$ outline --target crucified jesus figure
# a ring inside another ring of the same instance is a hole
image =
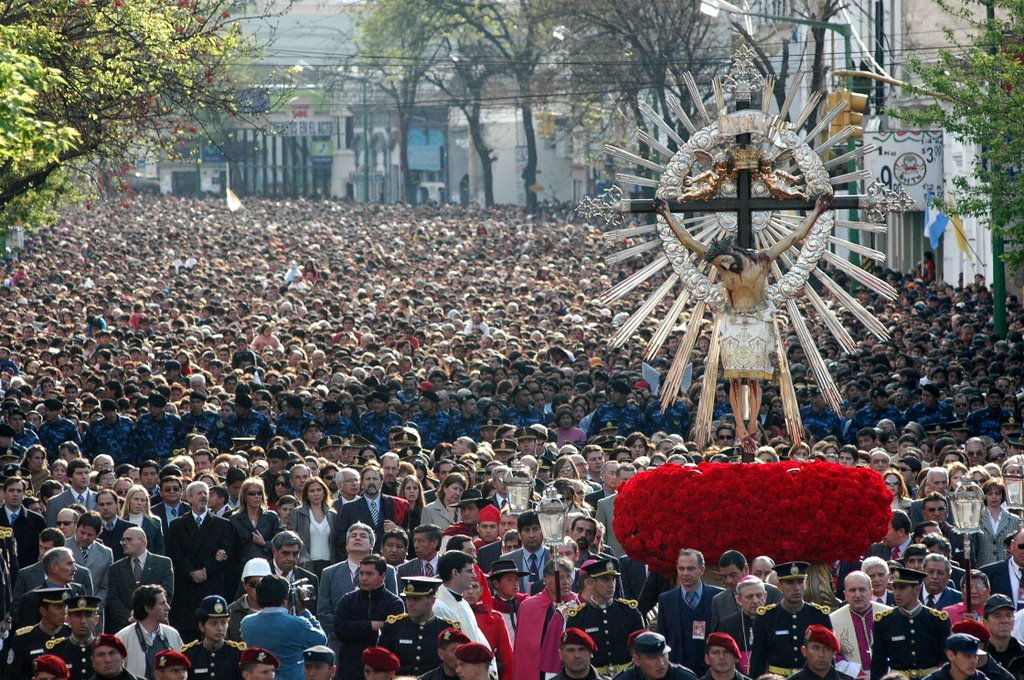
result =
[[[700,255],[718,271],[727,299],[726,309],[721,310],[718,340],[724,375],[730,382],[729,398],[736,424],[737,437],[745,451],[755,451],[757,446],[758,420],[762,397],[761,381],[774,377],[772,357],[779,341],[774,331],[773,317],[776,309],[765,294],[769,272],[774,261],[791,247],[805,239],[820,215],[831,206],[832,196],[822,196],[817,199],[815,207],[794,230],[767,249],[756,251],[739,247],[730,239],[713,241],[710,245],[705,245],[693,237],[674,217],[665,199],[656,199],[655,206],[682,245]]]

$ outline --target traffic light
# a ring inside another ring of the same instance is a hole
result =
[[[845,127],[848,113],[847,91],[842,90],[832,91],[827,93],[826,102],[827,111],[832,111],[834,108],[842,103],[847,102],[847,109],[840,113],[831,121],[829,129],[829,137],[833,137],[841,131]]]
[[[827,109],[830,111],[838,105],[845,102],[847,108],[831,122],[829,132],[830,137],[839,133],[845,127],[850,125],[853,129],[852,137],[859,138],[863,134],[862,121],[869,108],[869,99],[868,95],[855,92],[845,89],[841,89],[827,94],[826,103]]]

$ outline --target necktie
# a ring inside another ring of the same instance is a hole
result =
[[[178,508],[169,508],[169,511],[172,517],[172,518],[176,518],[178,515]]]
[[[201,529],[201,526],[203,522],[203,518],[200,516],[196,516],[196,522],[197,528]]]
[[[1024,608],[1024,573],[1018,568],[1018,587],[1016,597],[1016,609],[1020,610],[1020,609]]]
[[[373,524],[375,527],[378,525],[380,518],[380,511],[378,506],[376,502],[369,502],[369,507]]]
[[[430,562],[423,562],[423,576],[428,577],[433,577],[434,573],[433,569]]]
[[[142,569],[140,559],[136,557],[132,560],[133,570],[133,578],[137,584],[141,579]]]
[[[536,554],[531,554],[529,558],[528,564],[528,568],[531,573],[530,580],[535,583],[540,579],[537,574],[538,566],[538,558]]]
[[[933,595],[929,595],[927,599],[927,606],[930,608],[935,608],[935,596]]]
[[[695,609],[697,605],[697,592],[686,591],[684,595],[684,600],[687,605],[690,609]]]
[[[83,564],[84,565],[87,563],[88,559],[89,547],[87,546],[81,548]]]
[[[352,570],[351,575],[351,590],[356,590],[359,586],[359,571],[358,567]]]
[[[900,558],[901,552],[900,548],[901,547],[897,546],[892,549],[891,558],[893,560],[897,560]]]
[[[83,493],[79,493],[77,499],[79,503],[84,505],[86,503],[85,499],[85,495]]]

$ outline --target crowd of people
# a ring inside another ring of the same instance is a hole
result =
[[[715,394],[713,442],[702,450],[690,438],[708,341],[697,344],[690,383],[666,411],[659,407],[658,388],[678,344],[681,328],[655,358],[642,359],[659,313],[619,350],[607,346],[643,293],[606,305],[600,295],[644,263],[606,264],[602,257],[624,246],[562,208],[532,218],[511,207],[489,210],[251,199],[235,214],[218,203],[141,196],[72,209],[5,262],[0,350],[0,461],[5,511],[0,512],[6,678],[267,678],[488,678],[589,677],[741,679],[769,675],[883,677],[891,670],[916,680],[939,668],[960,680],[979,647],[988,647],[986,674],[1024,678],[1024,626],[1012,615],[1024,602],[1024,541],[1005,481],[1024,472],[1022,308],[1010,296],[1008,338],[992,336],[992,297],[982,278],[960,288],[894,271],[876,271],[901,293],[893,302],[856,287],[855,296],[890,325],[887,342],[854,327],[859,350],[844,355],[809,311],[811,332],[843,394],[841,413],[827,407],[794,336],[784,340],[805,430],[801,442],[788,441],[779,392],[766,384],[755,454],[739,448],[725,381]],[[641,556],[625,554],[613,530],[615,491],[638,472],[669,464],[782,460],[826,460],[875,468],[893,494],[893,524],[862,562],[832,564],[838,609],[802,603],[808,565],[731,552],[717,560],[724,590],[705,580],[704,555],[681,545],[675,577],[651,572]],[[545,536],[540,516],[514,499],[507,484],[511,468],[528,470],[538,496],[550,485],[569,509],[562,536]],[[985,490],[986,512],[968,554],[950,516],[949,494],[969,481]]]

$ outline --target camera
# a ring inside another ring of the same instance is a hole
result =
[[[289,609],[293,612],[299,609],[298,604],[307,602],[312,599],[315,592],[314,586],[309,583],[309,579],[303,578],[292,583],[289,592],[288,601]]]

